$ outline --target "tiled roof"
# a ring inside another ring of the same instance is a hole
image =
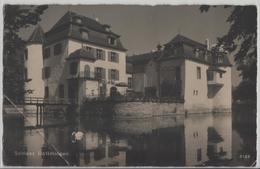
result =
[[[107,32],[105,28],[106,25],[107,27],[107,24],[102,24],[95,20],[82,15],[80,15],[74,12],[68,11],[51,29],[50,31],[54,31],[61,26],[65,24],[72,23],[76,23],[76,21],[72,18],[76,17],[81,19],[82,21],[81,25],[82,25],[92,30],[94,30],[98,32],[107,33],[115,35],[119,37],[120,36],[112,32]]]
[[[195,46],[202,48],[205,48],[205,50],[207,46],[206,45],[199,42],[193,40],[182,35],[179,34],[177,35],[169,42],[164,45],[167,45],[174,44],[178,42],[190,44],[190,45]]]
[[[128,62],[126,64],[126,73],[131,74],[133,73],[133,67],[132,63]]]
[[[93,19],[80,15],[77,14],[73,12],[67,12],[51,29],[51,30],[46,33],[46,44],[49,44],[56,41],[61,40],[65,38],[69,38],[99,46],[104,47],[115,49],[122,51],[126,51],[126,50],[123,46],[119,38],[120,36],[116,34],[111,31],[108,31],[105,29],[106,25],[104,25]],[[116,44],[112,45],[108,43],[108,37],[114,37],[116,40]],[[87,39],[83,39],[81,33],[82,30],[86,31],[90,34],[89,35]],[[81,23],[77,23],[77,19],[81,19]]]
[[[96,58],[93,53],[90,52],[83,48],[82,48],[80,49],[79,49],[70,54],[68,58],[67,59],[67,60],[82,59],[95,61],[96,59]]]
[[[134,63],[146,63],[150,60],[152,59],[156,59],[160,57],[163,52],[161,51],[154,51],[156,52],[151,52],[138,55],[129,56],[128,59],[129,62]]]
[[[38,26],[36,27],[31,35],[28,40],[27,43],[37,43],[41,44],[44,43],[44,33],[40,25],[36,25]]]
[[[222,63],[217,63],[214,54],[207,50],[205,45],[188,38],[181,35],[178,35],[172,39],[169,43],[165,44],[165,46],[164,50],[153,52],[146,53],[138,55],[134,55],[129,58],[129,60],[133,63],[141,63],[145,64],[146,63],[151,59],[157,59],[157,61],[161,61],[166,60],[180,58],[192,60],[192,61],[205,64],[219,66],[231,66],[231,65],[227,56],[228,55],[224,55]],[[193,50],[188,50],[185,48],[182,49],[182,53],[180,54],[174,54],[173,49],[173,48],[169,46],[174,46],[176,43],[181,44],[188,44],[195,47],[194,48],[200,48],[201,50],[205,52],[205,53],[199,56],[195,56],[195,54]]]

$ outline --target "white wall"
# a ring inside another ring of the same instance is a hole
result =
[[[208,99],[207,92],[208,92],[207,79],[207,73],[208,65],[203,64],[195,62],[189,60],[185,60],[185,92],[184,96],[185,102],[185,106],[186,108],[191,110],[210,108],[212,107],[212,103],[211,99]],[[201,79],[197,79],[197,67],[201,67]],[[198,91],[196,95],[194,91]]]
[[[44,82],[42,78],[43,57],[42,50],[42,45],[40,44],[31,44],[27,46],[28,54],[28,60],[25,60],[25,66],[27,69],[28,75],[28,79],[33,79],[29,82],[25,83],[25,90],[34,90],[32,94],[26,94],[26,97],[44,97]]]
[[[116,84],[116,83],[123,82],[127,84],[127,80],[126,67],[126,53],[121,51],[109,49],[108,48],[100,47],[88,44],[82,44],[81,42],[74,40],[70,39],[68,42],[68,55],[75,51],[75,50],[83,48],[82,47],[82,45],[97,49],[101,49],[101,50],[105,51],[105,60],[97,60],[94,62],[85,60],[81,60],[80,62],[80,66],[79,71],[84,71],[85,64],[90,66],[90,71],[93,72],[95,71],[95,67],[101,67],[105,69],[106,69],[106,77],[107,89],[107,93],[105,94],[109,95],[110,93],[110,88]],[[114,84],[110,82],[109,83],[108,74],[108,69],[115,69],[119,71],[119,80],[115,81],[115,83]],[[119,62],[114,62],[108,61],[108,52],[112,52],[111,51],[115,52],[119,54]],[[119,92],[121,88],[118,88]],[[126,90],[126,89],[127,88],[123,89]]]
[[[232,90],[231,73],[231,67],[221,67],[219,68],[226,71],[226,72],[222,74],[222,78],[220,78],[219,73],[217,74],[216,79],[218,83],[224,84],[222,88],[218,91],[214,98],[213,103],[213,108],[217,110],[218,109],[230,109],[231,111],[232,103]]]
[[[206,161],[208,160],[207,152],[208,140],[208,127],[212,126],[212,114],[205,114],[201,115],[191,115],[187,118],[184,121],[185,131],[185,161],[187,166],[192,166],[201,164]],[[197,150],[201,148],[201,161],[197,161]]]
[[[221,142],[218,144],[217,145],[217,152],[220,152],[220,148],[222,147],[224,152],[226,152],[226,156],[225,154],[222,158],[227,159],[232,159],[232,117],[232,113],[217,113],[219,114],[214,114],[214,121],[213,126],[223,139],[223,142]]]

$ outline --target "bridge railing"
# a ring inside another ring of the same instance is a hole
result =
[[[56,98],[49,98],[33,97],[25,97],[23,103],[26,104],[69,104],[76,103],[76,100],[72,99]]]

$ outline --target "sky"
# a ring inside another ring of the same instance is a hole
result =
[[[181,34],[199,42],[204,43],[206,38],[210,39],[210,44],[214,44],[216,42],[216,38],[224,35],[228,32],[230,25],[226,21],[233,8],[229,8],[225,9],[221,6],[215,8],[211,8],[207,13],[201,13],[198,6],[193,5],[187,6],[178,6],[168,5],[152,6],[130,5],[50,5],[41,17],[42,19],[40,24],[45,32],[49,30],[67,11],[72,11],[77,13],[94,19],[98,18],[99,22],[103,24],[109,24],[113,32],[121,35],[121,42],[123,43],[124,47],[128,49],[127,53],[128,55],[139,54],[149,52],[156,48],[159,43],[163,45],[173,39],[177,34]],[[232,67],[232,86],[238,86],[240,79],[236,70],[235,66]],[[27,40],[34,28],[32,25],[31,27],[21,30],[20,34],[23,39]],[[229,58],[232,64],[234,64],[232,54]]]

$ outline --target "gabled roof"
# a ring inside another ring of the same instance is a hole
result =
[[[75,60],[79,59],[83,59],[93,61],[97,60],[96,59],[96,58],[93,53],[90,52],[83,48],[82,48],[80,49],[79,49],[71,53],[67,59],[68,60],[72,60],[76,59]]]
[[[110,48],[122,51],[126,51],[126,50],[123,46],[119,38],[120,36],[116,34],[111,31],[105,29],[109,26],[108,25],[104,25],[97,21],[93,19],[86,17],[82,15],[79,15],[73,12],[67,12],[45,35],[46,37],[46,45],[68,38],[83,42],[89,43],[93,45],[97,45],[97,46]],[[116,43],[115,45],[109,44],[108,39],[110,37],[112,37],[116,39]],[[87,39],[83,38],[81,32],[85,30],[89,34]],[[76,20],[80,19],[81,21],[79,22]]]
[[[205,48],[206,50],[206,45],[199,42],[193,40],[182,35],[179,34],[177,35],[169,42],[164,45],[168,45],[180,42],[183,43],[189,44],[193,46],[198,46],[196,47]]]
[[[95,20],[85,16],[81,15],[78,14],[74,12],[68,11],[51,29],[49,32],[54,31],[61,26],[63,26],[65,24],[74,23],[75,25],[74,17],[80,18],[82,21],[81,25],[86,27],[92,30],[93,30],[104,33],[111,34],[116,35],[114,36],[120,37],[120,36],[110,31],[111,32],[107,32],[105,28],[108,25],[106,24],[102,24],[99,22]]]
[[[31,35],[28,40],[27,43],[33,43],[40,44],[44,43],[44,34],[43,30],[40,25],[36,25],[38,26],[36,27]]]

